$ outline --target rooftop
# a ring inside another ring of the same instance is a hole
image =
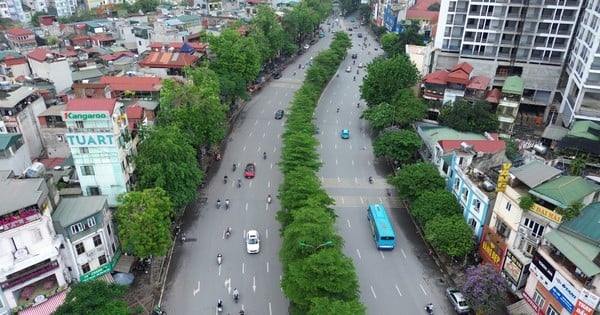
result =
[[[93,98],[85,99],[77,98],[75,99],[70,99],[66,106],[65,111],[108,111],[112,116],[116,103],[116,99],[105,99]]]
[[[18,36],[35,35],[35,33],[29,30],[27,30],[20,28],[12,28],[5,30],[5,33],[14,36]]]
[[[56,105],[48,107],[45,111],[38,115],[39,117],[46,116],[62,116],[61,112],[65,110],[66,105]]]
[[[461,148],[461,144],[466,142],[467,144],[472,145],[475,151],[485,153],[496,153],[506,148],[504,140],[494,140],[486,139],[484,140],[440,140],[439,142],[444,152],[448,152],[457,149]]]
[[[7,92],[7,97],[0,101],[0,108],[12,108],[20,102],[29,96],[35,93],[36,89],[32,87],[25,86],[21,86],[15,90]]]
[[[443,140],[458,140],[462,141],[475,140],[488,140],[484,135],[473,133],[469,133],[457,131],[453,129],[443,126],[424,123],[416,123],[417,129],[421,130],[421,134],[423,135],[425,141],[430,144],[434,143],[438,143]]]
[[[484,76],[476,76],[472,77],[470,82],[467,86],[466,88],[468,89],[483,90],[487,90],[490,82],[492,80],[488,77]]]
[[[59,222],[63,226],[67,226],[93,215],[103,210],[107,201],[107,196],[79,196],[81,197],[63,198],[52,215],[53,221]]]
[[[547,181],[560,175],[561,171],[555,168],[536,160],[530,162],[519,167],[510,167],[510,173],[527,186],[533,188]]]
[[[109,85],[113,91],[148,91],[152,92],[155,91],[159,91],[162,87],[161,82],[162,82],[161,78],[155,77],[132,77],[124,76],[120,77],[110,76],[104,76],[100,79],[100,83]]]
[[[552,204],[562,208],[567,208],[575,202],[580,201],[585,197],[597,191],[600,191],[600,186],[586,179],[576,176],[562,176],[546,182],[531,189],[529,193]]]
[[[6,150],[16,143],[17,141],[23,137],[22,134],[14,133],[0,133],[0,150]]]
[[[422,80],[424,83],[437,84],[442,85],[446,85],[447,81],[447,76],[448,78],[449,72],[446,70],[439,70],[434,72],[433,72],[424,76]]]
[[[435,3],[440,3],[440,0],[417,0],[415,4],[407,10],[407,20],[427,20],[431,21],[438,17],[439,13],[438,11],[428,11],[428,7]]]
[[[582,271],[586,276],[590,277],[600,273],[600,268],[594,262],[595,257],[600,253],[600,247],[596,244],[592,244],[570,234],[562,231],[561,226],[558,230],[554,230],[549,232],[544,235],[544,238],[560,251],[562,255],[566,257]]]
[[[575,218],[562,224],[559,228],[559,230],[584,239],[585,240],[592,242],[600,246],[600,202],[594,202],[582,209],[582,214]]]
[[[510,76],[508,77],[507,77],[502,88],[502,93],[504,93],[522,95],[524,88],[524,79],[518,76]]]
[[[143,60],[139,62],[139,65],[143,67],[164,68],[183,68],[189,66],[193,64],[197,61],[198,57],[188,54],[181,53],[175,52],[174,53],[168,52],[150,52],[148,56]]]
[[[4,215],[23,208],[37,204],[42,195],[43,191],[42,185],[44,184],[44,178],[38,178],[16,179],[9,178],[9,179],[0,178],[0,191],[3,191],[0,195],[0,203],[3,207],[0,207],[0,215]]]

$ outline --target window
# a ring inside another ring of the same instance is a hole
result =
[[[64,135],[60,134],[56,135],[56,138],[57,142],[64,142],[65,140]]]
[[[76,121],[76,127],[79,128],[84,128],[84,126],[83,121]]]
[[[457,178],[455,181],[454,185],[453,189],[454,187],[454,190],[458,192],[460,185],[460,179]]]
[[[474,199],[472,203],[472,208],[477,212],[479,212],[481,209],[481,201],[477,199]]]
[[[100,191],[99,187],[95,186],[92,186],[87,188],[88,194],[89,195],[99,195],[101,194]]]
[[[79,153],[81,154],[85,154],[89,153],[89,148],[87,147],[80,147],[79,149]]]
[[[463,188],[462,190],[462,194],[461,195],[462,199],[466,201],[468,199],[469,191],[467,188]]]
[[[96,225],[96,222],[94,217],[91,217],[87,219],[87,225],[88,227],[92,227]]]
[[[105,255],[102,255],[98,257],[98,261],[100,265],[103,265],[107,263],[107,259]]]
[[[510,235],[510,230],[508,226],[503,222],[502,221],[498,221],[496,225],[496,229],[497,233],[504,237],[504,238],[508,238]]]
[[[112,233],[110,223],[109,225],[108,223],[107,228],[108,235],[112,235],[110,234]]]
[[[529,218],[525,218],[524,221],[523,225],[526,229],[530,230],[531,235],[535,237],[539,237],[543,235],[544,230],[544,226],[541,225],[533,220]]]
[[[95,175],[93,166],[89,165],[84,165],[82,166],[81,167],[81,171],[82,175],[86,176],[89,175]]]
[[[545,302],[545,299],[541,293],[538,293],[540,292],[536,290],[534,293],[533,297],[533,301],[540,307],[544,307],[543,306]]]
[[[95,235],[93,238],[93,242],[95,247],[100,246],[102,244],[102,240],[100,235]]]
[[[505,206],[505,209],[508,211],[510,211],[512,207],[512,205],[509,200]]]
[[[76,234],[82,231],[83,231],[83,225],[80,223],[75,224],[71,225],[70,229],[72,234]]]
[[[75,245],[77,254],[80,255],[84,253],[85,252],[85,248],[83,244],[84,243],[79,243]]]
[[[468,226],[469,224],[474,231],[477,227],[477,221],[473,218],[469,218],[467,224],[468,222]]]
[[[537,248],[536,244],[531,243],[527,242],[524,250],[526,255],[531,257],[534,255],[535,251]]]
[[[90,272],[91,268],[90,270],[90,267],[88,263],[86,263],[81,266],[82,270],[82,271],[84,274]]]
[[[553,308],[552,305],[549,305],[547,310],[545,314],[548,315],[559,315],[560,313]]]

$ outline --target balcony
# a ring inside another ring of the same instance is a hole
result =
[[[41,218],[41,212],[39,208],[35,207],[36,208],[28,208],[13,212],[0,217],[0,232],[1,232],[16,228],[37,220]]]
[[[580,272],[575,264],[574,264],[558,250],[551,245],[542,245],[538,247],[538,253],[550,262],[554,262],[553,267],[557,269],[561,274],[565,276],[579,289],[585,286],[589,282],[593,282],[593,277],[588,277],[584,275]]]

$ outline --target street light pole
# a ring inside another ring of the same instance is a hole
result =
[[[333,245],[333,241],[329,240],[317,246],[312,245],[305,242],[300,242],[299,245],[302,248],[311,248],[315,250],[316,251],[321,248],[325,246],[331,246]]]

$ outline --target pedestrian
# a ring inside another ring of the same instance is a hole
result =
[[[295,70],[293,73],[293,76],[297,75],[296,74]]]

